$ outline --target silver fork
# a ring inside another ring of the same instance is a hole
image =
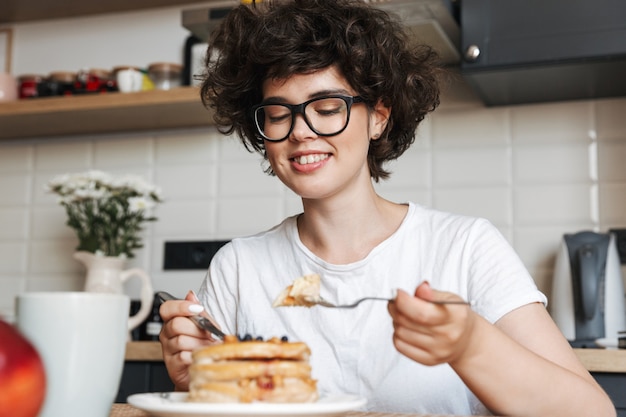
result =
[[[225,334],[213,324],[210,320],[203,316],[199,315],[189,316],[189,317],[199,328],[208,331],[223,341]],[[181,300],[165,291],[157,291],[157,297],[163,302],[173,300]]]
[[[317,297],[311,297],[306,299],[306,301],[325,307],[334,308],[353,308],[357,306],[361,303],[365,301],[394,301],[394,299],[387,298],[383,297],[364,297],[355,301],[355,302],[348,304],[334,304],[326,300],[323,297],[319,296]],[[468,301],[460,300],[425,300],[431,303],[441,305],[447,304],[458,305],[468,305],[470,306],[474,304]]]

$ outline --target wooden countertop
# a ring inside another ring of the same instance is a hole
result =
[[[163,358],[161,346],[159,342],[147,341],[135,341],[127,343],[125,360],[128,361],[149,361],[156,362],[163,361]]]
[[[626,349],[574,349],[580,360],[590,372],[624,373],[626,373]]]
[[[574,349],[580,360],[590,372],[626,373],[626,349]],[[130,342],[127,344],[126,361],[153,361],[157,362],[163,360],[161,347],[159,342],[141,341],[137,342]]]
[[[149,414],[132,406],[125,404],[114,404],[109,417],[149,417]],[[443,415],[425,414],[404,414],[388,413],[366,412],[347,412],[341,416],[348,417],[444,417]]]

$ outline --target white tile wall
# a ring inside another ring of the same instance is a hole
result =
[[[463,108],[445,104],[430,117],[414,146],[402,158],[390,164],[391,179],[376,185],[385,197],[398,201],[411,200],[445,210],[485,217],[492,221],[514,246],[542,289],[549,294],[554,255],[563,234],[583,230],[605,231],[613,227],[626,227],[626,127],[613,108],[624,108],[625,99],[489,109],[474,105]],[[236,139],[223,137],[212,128],[175,131],[5,142],[0,144],[0,310],[2,315],[12,315],[14,295],[25,290],[81,289],[84,269],[71,255],[76,244],[74,234],[65,224],[65,213],[43,189],[44,183],[57,174],[94,168],[117,173],[138,173],[162,187],[166,201],[155,211],[159,221],[148,225],[145,235],[146,246],[129,265],[142,267],[151,274],[155,286],[183,295],[188,288],[197,288],[204,275],[204,271],[166,272],[162,270],[164,241],[226,239],[263,230],[301,209],[300,201],[275,178],[265,175],[260,157],[246,152]],[[130,284],[126,290],[134,297],[139,289]],[[596,124],[602,127],[595,139]]]
[[[523,143],[536,143],[561,142],[570,143],[574,141],[587,142],[595,129],[593,117],[594,102],[586,101],[565,102],[511,107],[511,137],[514,142]]]
[[[596,104],[595,109],[597,134],[599,139],[614,139],[618,141],[624,141],[624,132],[626,128],[626,119],[624,116],[626,113],[626,102],[622,99],[616,99],[614,100],[605,100]]]
[[[505,146],[491,147],[485,147],[479,146],[439,149],[433,152],[433,183],[434,187],[467,186],[505,186],[510,184],[511,161],[509,148]]]
[[[626,98],[490,108],[484,107],[464,84],[453,84],[445,95],[441,107],[423,122],[415,144],[402,158],[389,164],[391,179],[375,185],[382,195],[396,201],[414,201],[445,210],[489,218],[513,245],[543,291],[549,293],[554,257],[563,234],[584,230],[604,231],[613,227],[626,227]],[[96,168],[116,173],[136,173],[162,186],[166,201],[156,209],[157,223],[149,224],[145,233],[145,246],[129,264],[147,269],[156,289],[166,289],[179,296],[197,288],[204,276],[204,271],[162,271],[164,241],[226,239],[259,231],[302,209],[299,199],[275,178],[265,175],[259,156],[247,152],[236,139],[222,137],[212,128],[81,137],[51,138],[0,142],[0,315],[12,316],[15,294],[26,290],[80,290],[84,282],[84,269],[72,256],[77,241],[65,224],[65,215],[53,196],[43,192],[44,183],[57,174]],[[18,73],[73,69],[88,65],[106,67],[102,57],[105,50],[109,66],[179,59],[186,32],[179,28],[179,10],[164,9],[143,15],[141,24],[134,24],[137,14],[51,22],[17,25],[14,70]],[[93,39],[106,39],[113,45],[128,44],[130,48],[106,49]],[[87,26],[95,38],[82,38],[81,29]],[[131,283],[126,292],[135,297],[138,290]],[[43,50],[54,50],[53,59]]]
[[[26,258],[27,250],[26,243],[7,241],[3,241],[0,245],[0,271],[1,279],[18,279],[26,271]],[[0,293],[4,293],[5,288],[3,287]]]

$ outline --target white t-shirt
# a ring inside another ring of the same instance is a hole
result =
[[[449,414],[489,414],[448,365],[424,366],[405,357],[396,351],[392,342],[393,327],[385,301],[364,302],[355,309],[339,309],[292,307],[272,308],[272,302],[281,291],[300,275],[318,273],[321,277],[321,294],[331,302],[347,303],[364,296],[392,296],[398,287],[412,294],[421,281],[428,280],[434,289],[449,291],[475,303],[474,310],[492,323],[514,309],[529,303],[546,301],[513,249],[495,227],[485,220],[441,212],[410,203],[408,213],[396,232],[372,250],[364,259],[350,264],[334,265],[322,260],[305,247],[299,238],[295,216],[286,219],[274,228],[253,236],[234,239],[215,255],[199,293],[199,298],[226,333],[264,337],[287,336],[289,340],[306,342],[311,348],[312,376],[317,380],[320,395],[347,393],[367,398],[366,411]]]

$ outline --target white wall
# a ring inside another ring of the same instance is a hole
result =
[[[189,33],[181,24],[180,8],[159,8],[123,14],[107,14],[99,16],[41,21],[13,25],[14,37],[13,73],[17,75],[22,74],[47,74],[54,71],[77,71],[84,68],[110,68],[121,65],[129,65],[145,67],[152,62],[182,62],[184,42]]]
[[[462,83],[454,85],[444,96],[443,105],[420,126],[417,143],[392,167],[392,179],[378,186],[382,194],[396,201],[411,200],[445,210],[486,217],[492,221],[512,243],[542,289],[548,294],[555,253],[563,234],[584,230],[603,231],[626,224],[626,99],[563,102],[549,104],[485,108]],[[213,128],[80,137],[0,141],[0,315],[11,317],[17,292],[44,290],[82,290],[84,270],[72,257],[76,241],[71,230],[65,226],[65,214],[52,195],[43,193],[43,184],[57,174],[95,169],[118,173],[140,174],[162,186],[166,200],[157,210],[158,222],[148,225],[145,247],[130,265],[144,267],[150,274],[156,289],[165,289],[182,296],[189,287],[196,290],[205,272],[162,271],[164,241],[225,239],[261,231],[300,209],[299,200],[276,179],[263,174],[259,158],[246,152],[234,139],[221,137]],[[85,67],[109,68],[126,64],[143,66],[156,61],[182,61],[182,48],[187,33],[180,25],[180,9],[167,8],[143,12],[15,25],[14,74],[75,70]],[[131,284],[126,291],[136,297],[136,288]]]

